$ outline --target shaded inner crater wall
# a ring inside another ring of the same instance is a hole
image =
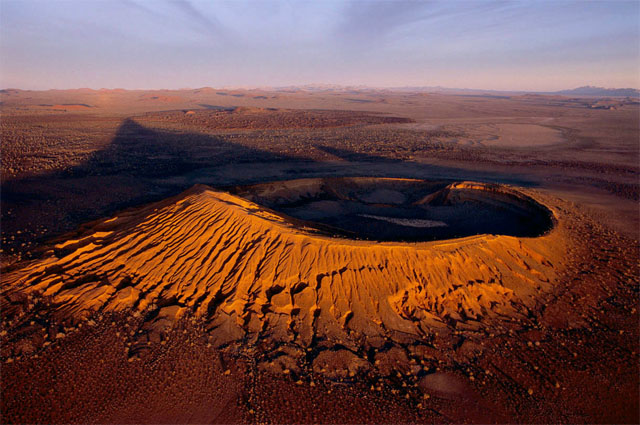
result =
[[[306,221],[308,225],[337,236],[380,241],[427,241],[457,238],[481,234],[496,234],[520,237],[536,237],[548,232],[553,226],[553,217],[549,210],[524,194],[502,186],[463,182],[414,180],[409,179],[370,178],[351,178],[304,179],[235,187],[230,189],[233,193],[289,216]]]

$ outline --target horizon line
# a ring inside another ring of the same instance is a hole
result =
[[[80,90],[103,91],[113,91],[117,90],[128,91],[182,91],[207,89],[218,90],[278,90],[290,88],[296,88],[300,89],[313,88],[329,90],[334,89],[363,89],[386,90],[423,90],[430,89],[470,91],[485,91],[507,93],[555,93],[586,88],[590,88],[606,90],[631,90],[640,91],[640,88],[632,87],[609,87],[589,85],[585,85],[557,90],[500,89],[463,87],[458,87],[418,85],[390,86],[381,86],[361,84],[354,84],[348,85],[329,83],[307,83],[303,84],[293,84],[266,86],[261,86],[241,85],[235,86],[231,85],[216,87],[212,86],[169,88],[137,88],[115,87],[78,87],[56,88],[30,89],[15,87],[9,87],[1,88],[0,91],[16,90],[23,91],[67,91]]]

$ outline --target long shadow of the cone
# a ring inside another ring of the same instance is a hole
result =
[[[126,119],[120,127],[112,142],[106,149],[96,152],[89,160],[70,171],[71,175],[125,175],[143,178],[164,178],[191,172],[199,168],[238,163],[284,161],[294,159],[289,156],[270,152],[226,141],[217,137],[195,133],[180,133],[150,129],[142,126],[131,119]]]
[[[280,178],[317,177],[332,175],[367,175],[427,178],[450,178],[461,175],[482,180],[510,182],[512,175],[497,173],[485,176],[470,175],[468,170],[406,162],[369,153],[344,149],[340,140],[308,140],[308,149],[302,149],[302,157],[273,152],[256,147],[258,142],[242,137],[249,145],[231,142],[222,138],[204,134],[178,132],[145,128],[132,119],[124,119],[112,141],[105,149],[94,152],[86,161],[63,172],[50,172],[27,178],[9,181],[3,184],[1,196],[3,250],[9,254],[27,251],[52,236],[75,229],[82,223],[114,214],[118,210],[162,199],[181,192],[195,183],[204,183],[217,186]],[[311,157],[314,151],[327,153],[342,160],[341,164],[314,161]],[[219,175],[201,169],[213,170],[234,168],[233,176],[218,182]],[[282,173],[274,169],[276,164],[283,167],[296,166]]]
[[[151,129],[140,125],[131,119],[125,119],[118,129],[110,144],[102,150],[94,152],[86,161],[64,171],[48,172],[26,178],[3,182],[1,194],[3,250],[7,254],[28,250],[42,240],[73,229],[82,223],[106,216],[125,208],[161,199],[176,194],[189,187],[192,183],[168,182],[171,178],[193,172],[203,167],[281,161],[292,161],[292,157],[226,141],[221,138],[197,133],[183,133]]]
[[[314,148],[349,162],[364,162],[387,163],[394,163],[403,162],[399,159],[389,158],[369,153],[359,152],[348,150],[333,146],[319,145],[314,145]]]

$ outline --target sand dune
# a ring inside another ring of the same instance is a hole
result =
[[[163,333],[187,313],[205,322],[216,346],[240,340],[263,338],[294,343],[302,349],[320,341],[356,350],[358,336],[367,336],[367,345],[388,337],[396,341],[421,341],[432,332],[448,326],[461,326],[470,329],[486,326],[494,320],[523,317],[538,306],[538,296],[553,286],[553,278],[562,266],[560,254],[564,248],[561,229],[537,238],[483,235],[452,240],[412,244],[372,242],[333,238],[301,229],[299,222],[239,197],[199,185],[173,198],[91,224],[82,234],[54,245],[46,257],[3,276],[3,287],[50,296],[58,306],[58,314],[78,321],[87,319],[96,311],[110,312],[131,309],[146,316],[142,340],[161,340]],[[317,358],[320,363],[327,356],[340,355],[333,351]]]

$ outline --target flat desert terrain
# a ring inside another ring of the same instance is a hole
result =
[[[174,91],[78,90],[27,91],[7,89],[0,92],[2,155],[1,198],[0,363],[2,423],[637,423],[639,416],[639,319],[638,315],[640,158],[640,103],[638,99],[516,95],[451,94],[384,90],[223,90],[206,88]]]

